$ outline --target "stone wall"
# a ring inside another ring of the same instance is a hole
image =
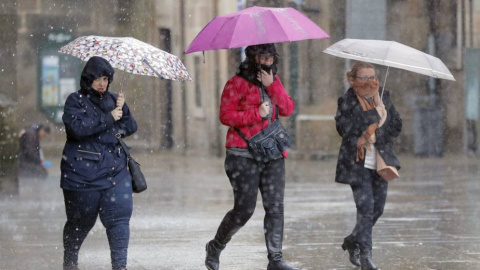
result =
[[[18,192],[18,135],[17,131],[18,121],[17,84],[16,78],[17,70],[15,63],[18,58],[16,46],[17,36],[16,30],[18,23],[15,4],[10,2],[0,5],[0,45],[0,83],[0,194],[14,194]]]
[[[130,144],[152,151],[161,150],[178,151],[188,154],[222,155],[226,128],[218,122],[219,97],[225,83],[235,72],[239,62],[238,50],[223,50],[183,55],[183,51],[203,27],[216,16],[235,12],[238,4],[232,0],[209,1],[144,0],[138,1],[97,1],[95,6],[89,5],[90,1],[62,0],[19,0],[12,7],[16,16],[16,26],[11,27],[10,21],[1,25],[6,31],[14,28],[17,52],[12,62],[18,72],[2,76],[2,85],[12,84],[17,87],[15,98],[19,100],[17,125],[21,127],[34,122],[48,121],[38,106],[38,73],[36,56],[44,41],[46,34],[53,30],[67,30],[75,37],[86,35],[131,36],[166,50],[160,31],[170,29],[171,53],[180,57],[195,81],[182,83],[165,81],[155,78],[126,74],[125,92],[127,101],[139,123],[139,132],[128,140]],[[298,151],[328,151],[335,153],[339,146],[339,138],[334,128],[334,119],[337,98],[346,90],[343,78],[345,71],[345,62],[341,59],[322,53],[325,48],[346,37],[345,28],[346,0],[306,0],[296,7],[330,34],[330,39],[304,41],[276,45],[281,56],[279,74],[286,89],[295,98],[297,111],[295,115],[285,120],[285,125],[296,135]],[[435,5],[436,55],[444,61],[457,79],[457,82],[437,81],[435,93],[440,99],[445,128],[442,141],[446,151],[461,152],[463,120],[463,70],[459,64],[457,42],[456,1],[434,1]],[[428,36],[431,30],[431,0],[416,1],[412,0],[399,1],[387,0],[387,40],[394,40],[423,51],[428,51]],[[396,151],[413,154],[414,136],[413,127],[414,111],[418,98],[429,95],[427,77],[398,69],[390,69],[387,84],[394,102],[403,119],[404,129],[396,144]],[[248,0],[246,5],[281,6],[293,5],[295,1],[283,0]],[[60,123],[44,143],[48,145],[59,145],[65,138]],[[117,91],[124,72],[117,70],[112,90]],[[474,22],[478,21],[478,0],[476,0],[475,15]],[[474,40],[478,40],[478,28],[474,25]],[[385,74],[385,68],[379,67],[381,74]],[[166,130],[171,130],[171,134],[165,135]]]

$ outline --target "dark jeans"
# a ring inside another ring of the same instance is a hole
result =
[[[268,253],[269,260],[282,260],[282,249],[284,218],[284,201],[285,179],[285,162],[283,158],[266,163],[258,162],[252,159],[231,155],[227,155],[225,162],[225,170],[233,189],[234,197],[234,207],[224,217],[216,233],[215,240],[223,247],[240,228],[246,224],[253,214],[256,206],[258,189],[261,193],[263,206],[265,210],[264,225],[265,240]]]
[[[109,189],[96,191],[77,191],[63,190],[67,219],[64,229],[63,237],[64,245],[64,266],[76,265],[78,260],[78,253],[82,244],[88,233],[93,227],[96,221],[98,214],[106,230],[111,252],[112,269],[126,267],[127,259],[127,252],[129,241],[129,223],[133,209],[131,178],[128,173],[127,177],[116,182],[116,185]]]
[[[357,185],[351,185],[353,195],[357,210],[357,218],[355,227],[352,233],[346,238],[351,241],[358,244],[361,250],[372,250],[372,229],[378,219],[383,213],[387,195],[388,186],[388,182],[382,179],[375,170],[373,170],[362,168],[359,176],[362,180],[361,184]]]
[[[252,159],[231,155],[227,155],[225,162],[225,170],[233,189],[234,197],[234,207],[225,215],[228,219],[237,225],[242,226],[246,224],[253,214],[256,206],[258,190],[260,190],[264,209],[266,213],[266,217],[271,216],[283,216],[284,212],[285,169],[285,163],[283,158],[266,163],[258,162]]]

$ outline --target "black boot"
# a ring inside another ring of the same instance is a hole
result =
[[[79,270],[78,266],[76,265],[78,264],[72,263],[65,264],[64,262],[63,269],[64,270]]]
[[[376,270],[378,269],[376,265],[373,263],[372,259],[372,255],[371,250],[362,251],[360,253],[361,270]]]
[[[225,247],[227,245],[221,244],[215,239],[212,240],[206,244],[206,257],[205,264],[208,270],[218,270],[219,268],[219,257],[221,252]]]
[[[300,270],[288,264],[283,260],[282,249],[284,222],[283,215],[270,215],[266,214],[264,221],[264,225],[265,237],[268,254],[269,263],[267,269],[268,270]]]
[[[348,250],[349,255],[349,259],[352,264],[356,266],[361,266],[360,259],[360,250],[357,244],[353,242],[352,242],[346,238],[345,237],[342,247],[343,251]]]
[[[270,260],[268,265],[267,270],[299,270],[299,268],[296,268],[292,266],[287,263],[282,259],[279,261],[274,261]]]
[[[210,241],[206,244],[206,253],[205,266],[210,270],[219,270],[219,259],[221,251],[225,248],[226,244],[230,241],[231,238],[242,226],[236,224],[230,221],[230,220],[227,214],[222,221],[217,231],[217,233],[214,239]]]

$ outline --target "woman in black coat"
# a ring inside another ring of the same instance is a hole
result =
[[[33,124],[32,126],[22,129],[19,133],[20,137],[19,144],[19,177],[32,177],[40,179],[44,179],[48,176],[48,172],[44,164],[41,152],[40,144],[40,140],[44,138],[50,131],[50,126],[45,124]]]
[[[113,80],[114,70],[107,60],[94,56],[86,64],[81,75],[80,90],[69,95],[65,103],[63,118],[67,139],[63,152],[61,164],[61,187],[63,191],[67,219],[64,229],[63,237],[64,247],[64,270],[77,270],[78,253],[84,240],[96,222],[98,215],[105,228],[111,252],[112,269],[117,270],[126,270],[129,236],[129,223],[132,213],[133,207],[131,177],[127,169],[127,158],[116,136],[126,137],[137,131],[137,124],[126,103],[122,93],[118,95],[109,91],[109,87]]]
[[[337,130],[342,139],[337,165],[335,182],[351,185],[357,210],[356,225],[351,234],[346,237],[342,246],[343,250],[348,250],[351,263],[365,270],[378,269],[372,260],[372,228],[383,212],[386,200],[388,184],[377,172],[377,163],[383,160],[386,164],[400,170],[400,163],[393,151],[393,140],[400,134],[402,127],[402,121],[390,99],[389,92],[385,91],[381,99],[379,84],[375,72],[374,66],[368,63],[356,62],[346,76],[350,86],[346,93],[338,99],[338,108],[335,118]]]

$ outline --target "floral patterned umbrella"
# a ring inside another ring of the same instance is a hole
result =
[[[69,54],[78,58],[83,61],[87,61],[93,56],[98,56],[107,59],[113,67],[130,73],[158,77],[164,79],[179,81],[190,81],[192,80],[185,67],[178,57],[161,50],[149,44],[143,42],[131,37],[114,37],[92,36],[84,36],[78,38],[59,49],[59,52]]]

